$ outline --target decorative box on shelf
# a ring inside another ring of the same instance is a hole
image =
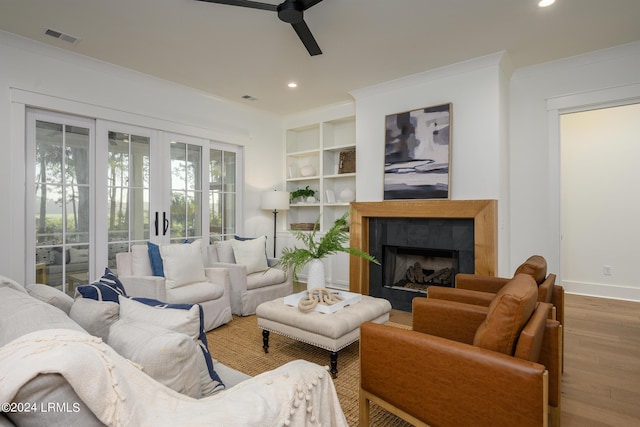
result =
[[[355,304],[361,301],[362,295],[357,293],[353,293],[345,291],[331,290],[331,293],[343,297],[343,300],[331,305],[325,305],[319,304],[315,307],[315,311],[327,314],[333,313],[347,306]],[[307,290],[284,297],[284,304],[297,307],[300,300],[308,295],[308,291]]]
[[[291,230],[311,231],[312,231],[314,227],[314,223],[291,223],[290,226]]]
[[[339,153],[339,159],[338,172],[339,174],[352,173],[356,172],[356,164],[355,149],[348,149]]]

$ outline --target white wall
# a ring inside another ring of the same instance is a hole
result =
[[[450,198],[454,200],[469,199],[497,199],[499,212],[498,261],[498,272],[506,272],[509,251],[508,224],[509,205],[508,176],[507,116],[508,62],[504,53],[498,53],[401,79],[351,92],[356,100],[357,183],[356,188],[357,201],[383,201],[384,161],[384,122],[385,115],[452,102],[452,141]]]
[[[0,212],[0,274],[12,277],[19,281],[24,279],[25,252],[24,235],[25,226],[24,209],[24,104],[156,128],[244,146],[246,167],[245,171],[244,224],[239,225],[245,235],[271,234],[272,215],[259,209],[261,191],[281,185],[283,165],[282,150],[273,148],[282,146],[282,124],[279,118],[242,105],[221,100],[197,91],[19,37],[0,31],[0,142],[3,148],[0,165],[1,196],[6,205]]]
[[[640,156],[640,104],[622,106],[567,114],[561,116],[561,223],[562,239],[561,250],[563,283],[566,288],[577,292],[590,294],[613,293],[629,298],[639,298],[637,271],[640,236],[640,171],[638,160]],[[606,274],[604,266],[610,267],[610,274]]]
[[[640,42],[634,43],[518,70],[512,75],[510,91],[510,126],[511,244],[510,271],[530,255],[536,253],[546,257],[551,272],[558,272],[561,282],[560,259],[560,210],[559,113],[576,108],[586,108],[591,102],[595,108],[598,104],[617,102],[640,96],[638,89],[640,81]],[[612,289],[604,290],[601,296],[616,298],[622,297]],[[629,197],[627,191],[620,191],[619,198]],[[638,281],[634,286],[640,288]]]

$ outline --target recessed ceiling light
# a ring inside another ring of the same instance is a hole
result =
[[[287,86],[290,88],[297,88],[298,84],[294,82],[289,82]]]
[[[538,4],[539,7],[546,7],[550,6],[555,3],[555,0],[540,0]]]
[[[258,99],[252,96],[247,94],[248,95],[244,95],[240,98],[251,101],[255,101]]]

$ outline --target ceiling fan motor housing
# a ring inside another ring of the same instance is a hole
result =
[[[298,23],[303,21],[303,5],[297,1],[293,0],[287,0],[277,6],[277,13],[280,20],[287,23],[293,24]]]

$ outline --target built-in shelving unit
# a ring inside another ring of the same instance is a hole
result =
[[[293,201],[288,212],[288,225],[295,223],[313,223],[321,215],[321,231],[327,230],[333,222],[348,210],[350,201],[355,201],[356,172],[345,172],[341,165],[341,155],[350,152],[355,152],[355,117],[346,118],[316,123],[312,125],[286,130],[286,181],[287,191],[293,192],[297,189],[308,186],[316,192],[316,202],[302,201]]]
[[[287,229],[294,223],[313,223],[321,216],[320,235],[328,230],[335,220],[349,210],[350,201],[355,201],[356,171],[350,172],[350,168],[341,167],[341,154],[352,153],[354,162],[356,145],[355,134],[355,116],[349,116],[344,118],[332,119],[286,130],[286,189],[291,192],[307,186],[316,192],[316,202],[292,202],[287,213]],[[324,259],[327,286],[347,290],[349,286],[349,256],[343,252]],[[296,244],[294,236],[289,233],[284,233],[279,240],[285,246],[292,246]],[[306,268],[299,274],[302,281],[306,279]]]

